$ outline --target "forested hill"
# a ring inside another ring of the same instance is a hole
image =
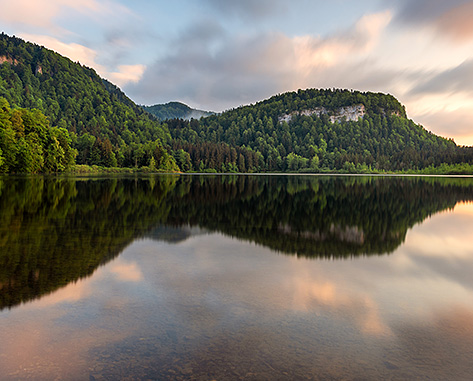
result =
[[[78,150],[76,161],[81,164],[93,164],[105,166],[148,166],[153,156],[157,168],[161,165],[163,169],[175,168],[174,160],[165,148],[169,143],[171,138],[167,128],[128,98],[120,89],[97,75],[95,71],[72,61],[50,50],[15,37],[10,37],[2,33],[0,37],[0,97],[4,97],[12,108],[37,109],[48,117],[51,126],[65,129],[70,132],[73,146]]]
[[[193,119],[199,119],[202,117],[206,117],[214,114],[213,112],[205,111],[191,108],[185,104],[178,102],[170,102],[165,104],[158,104],[151,106],[142,106],[144,110],[155,116],[157,118],[162,121],[170,119],[184,119],[188,120]]]
[[[186,122],[181,120],[167,121],[173,140],[174,149],[182,148],[190,153],[192,165],[202,168],[236,168],[242,172],[251,168],[263,171],[289,171],[312,172],[341,170],[347,172],[369,172],[373,170],[419,170],[436,167],[442,164],[455,165],[462,163],[473,164],[473,151],[471,147],[458,147],[453,140],[443,138],[434,134],[407,118],[405,108],[392,96],[387,94],[333,89],[311,89],[281,94],[255,104],[234,109],[197,121]],[[236,157],[223,145],[219,153],[217,149],[204,156],[205,146],[227,144],[231,147],[247,147],[254,153],[250,163],[243,157]]]

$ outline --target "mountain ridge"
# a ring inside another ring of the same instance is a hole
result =
[[[175,101],[171,101],[164,104],[157,104],[149,106],[141,106],[144,110],[153,115],[159,120],[164,121],[170,119],[183,119],[187,120],[194,119],[199,119],[202,117],[206,117],[215,114],[214,112],[201,110],[192,108],[185,104],[181,102]]]

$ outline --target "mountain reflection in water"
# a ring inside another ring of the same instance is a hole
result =
[[[142,178],[56,178],[52,177],[0,178],[0,310],[42,296],[81,278],[91,275],[100,265],[119,255],[124,248],[136,239],[145,237],[175,244],[195,235],[216,232],[267,247],[277,252],[311,258],[344,258],[356,256],[391,253],[403,242],[409,229],[434,213],[454,207],[457,202],[473,200],[473,180],[465,178],[285,176],[213,176],[162,175]]]

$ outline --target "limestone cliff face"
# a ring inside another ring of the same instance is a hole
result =
[[[322,115],[329,115],[329,119],[331,123],[346,121],[356,121],[360,118],[363,118],[366,112],[364,104],[356,104],[358,105],[347,106],[341,107],[331,112],[324,107],[317,107],[312,109],[294,112],[280,116],[278,119],[279,122],[290,122],[294,116],[298,115],[302,115],[311,116],[315,115],[319,117]]]

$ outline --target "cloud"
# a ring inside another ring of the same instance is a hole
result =
[[[138,83],[127,87],[127,92],[141,103],[156,103],[176,99],[209,109],[210,105],[221,110],[262,99],[275,93],[310,86],[318,86],[330,69],[338,72],[338,68],[345,65],[347,55],[353,61],[365,56],[376,46],[380,35],[392,16],[388,12],[364,16],[351,28],[326,37],[303,36],[289,37],[282,33],[266,32],[250,36],[230,36],[222,32],[222,28],[218,24],[206,29],[201,26],[191,28],[189,32],[183,33],[180,39],[174,42],[172,52],[149,66]]]
[[[58,32],[62,30],[55,23],[55,19],[60,16],[63,11],[67,9],[77,12],[88,13],[103,12],[105,7],[95,0],[49,0],[44,2],[25,0],[18,0],[14,1],[6,0],[0,0],[0,8],[3,10],[0,13],[0,20],[9,25],[19,25],[25,27],[29,30],[33,28],[44,28],[48,30]]]
[[[473,106],[473,59],[469,59],[444,70],[427,70],[418,74],[412,81],[411,87],[404,94],[409,106],[410,115],[418,122],[437,133],[447,137],[455,136],[455,141],[459,144],[473,144],[473,116],[471,111]]]
[[[197,44],[199,48],[203,45],[213,41],[222,39],[226,33],[224,29],[221,24],[216,21],[212,19],[207,19],[198,22],[192,25],[182,33],[180,35],[177,41],[179,48],[195,46]]]
[[[51,306],[63,303],[74,303],[86,298],[91,294],[91,289],[90,284],[83,280],[78,280],[80,281],[74,283],[70,283],[64,287],[59,289],[52,293],[43,297],[30,306],[33,308],[38,308],[51,307]]]
[[[471,21],[473,17],[473,3],[467,3],[459,6],[450,10],[442,15],[437,21],[439,29],[444,31],[448,34],[455,39],[460,41],[469,40],[473,38],[473,24]]]
[[[51,0],[44,2],[24,0],[12,1],[0,0],[0,22],[14,30],[15,34],[25,39],[45,46],[71,59],[93,68],[103,76],[114,81],[119,85],[123,85],[129,82],[137,81],[144,65],[133,65],[133,56],[129,53],[138,47],[141,41],[149,38],[150,33],[144,32],[142,24],[138,22],[140,18],[125,6],[110,0]],[[103,42],[97,37],[103,34]]]
[[[128,83],[134,83],[138,82],[141,78],[147,66],[139,64],[134,65],[118,65],[118,71],[109,73],[108,76],[111,82],[120,86],[126,85]]]
[[[439,35],[447,37],[458,42],[464,42],[473,39],[473,23],[470,22],[473,17],[473,3],[466,0],[452,0],[448,1],[440,0],[418,0],[414,1],[406,0],[398,2],[398,11],[396,19],[400,23],[410,25],[417,28],[421,25],[426,25],[434,29]]]
[[[451,111],[448,111],[440,107],[438,110],[431,110],[423,114],[417,114],[413,116],[415,120],[444,137],[450,137],[455,136],[455,142],[458,144],[469,145],[473,144],[473,113],[471,108],[462,108]]]
[[[470,59],[453,68],[440,72],[428,77],[410,91],[411,94],[454,93],[457,92],[461,92],[473,95],[473,59]]]
[[[291,286],[294,294],[292,300],[288,302],[293,309],[305,311],[331,313],[340,318],[348,318],[356,323],[361,332],[372,335],[388,335],[391,333],[389,328],[383,321],[380,315],[378,305],[370,296],[353,293],[347,293],[337,287],[336,283],[329,281],[315,281],[302,270],[300,270],[296,278],[292,280]]]
[[[275,14],[286,9],[287,3],[282,0],[261,0],[257,1],[249,0],[241,0],[237,1],[231,0],[204,0],[210,7],[218,12],[222,15],[227,17],[230,16],[236,17],[245,20],[258,20]],[[291,5],[294,6],[294,0]]]
[[[452,0],[448,1],[440,0],[418,0],[414,1],[408,0],[398,0],[396,4],[397,9],[398,7],[397,18],[400,21],[412,23],[427,22],[438,19],[438,17],[451,9],[463,4],[466,3],[466,0]],[[393,1],[389,0],[384,2],[391,5]]]
[[[442,280],[442,286],[445,292],[449,292],[454,295],[455,289],[463,291],[467,289],[470,293],[473,289],[473,279],[471,275],[471,268],[473,264],[473,249],[470,242],[471,232],[473,228],[472,207],[463,205],[459,208],[455,207],[454,212],[446,211],[426,221],[421,225],[408,232],[406,242],[401,251],[408,254],[412,266],[422,270],[420,277],[433,275],[433,279]],[[453,295],[450,302],[454,301]]]
[[[455,207],[455,214],[458,215],[465,215],[471,217],[473,217],[473,202],[469,201],[470,202],[461,202],[456,204]]]
[[[104,68],[97,64],[96,59],[98,54],[96,51],[78,43],[65,43],[53,37],[42,35],[37,35],[23,33],[19,36],[28,41],[32,41],[37,44],[41,45],[71,59],[71,60],[93,68],[99,71],[104,71]]]
[[[41,35],[23,34],[20,36],[26,40],[33,41],[38,44],[42,45],[70,59],[75,62],[78,62],[97,71],[99,75],[106,78],[115,84],[123,86],[131,82],[138,82],[145,70],[145,66],[140,64],[132,65],[119,65],[110,69],[106,66],[99,64],[98,62],[99,53],[95,50],[77,43],[65,43],[53,37]]]

